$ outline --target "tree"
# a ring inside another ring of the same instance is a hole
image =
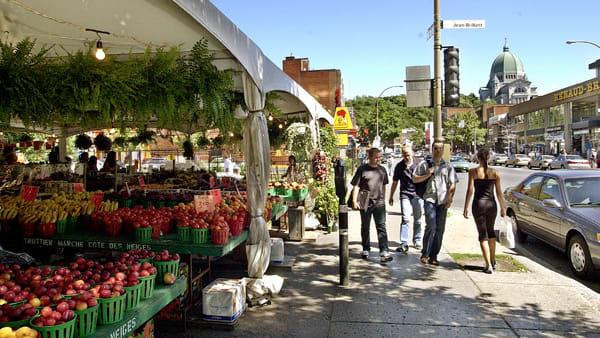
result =
[[[445,137],[446,141],[450,142],[453,148],[457,146],[463,149],[470,147],[474,140],[478,146],[485,144],[487,130],[480,127],[481,122],[476,114],[471,111],[464,113],[458,113],[454,116],[445,122],[443,127],[445,132]]]

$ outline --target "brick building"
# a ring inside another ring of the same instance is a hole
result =
[[[336,90],[339,90],[339,105],[344,107],[344,87],[340,69],[310,70],[308,58],[297,58],[290,56],[283,61],[283,71],[300,85],[308,92],[315,97],[322,106],[333,114],[336,106]]]

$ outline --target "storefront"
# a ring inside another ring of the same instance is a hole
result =
[[[600,78],[594,78],[589,80],[522,103],[511,107],[509,111],[509,119],[511,123],[511,128],[517,135],[518,152],[535,150],[543,153],[556,155],[564,150],[570,153],[575,153],[585,156],[593,149],[600,149]]]

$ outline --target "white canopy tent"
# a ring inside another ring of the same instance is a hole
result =
[[[179,46],[182,51],[189,51],[199,39],[207,39],[209,48],[215,55],[214,64],[220,69],[234,69],[242,71],[234,78],[236,90],[244,93],[245,101],[250,110],[245,126],[244,148],[248,156],[247,163],[249,204],[252,219],[248,255],[250,277],[260,278],[266,270],[269,260],[270,244],[264,221],[262,217],[268,177],[266,173],[270,161],[268,137],[266,133],[266,120],[263,111],[265,94],[272,91],[279,93],[281,98],[276,103],[285,115],[305,114],[312,127],[316,126],[316,120],[323,119],[333,125],[333,118],[310,94],[288,76],[263,54],[258,46],[208,0],[2,0],[0,4],[0,39],[15,43],[26,37],[36,38],[38,47],[45,45],[55,45],[52,52],[59,56],[78,50],[85,50],[98,39],[95,33],[86,31],[86,27],[107,32],[111,35],[101,35],[106,53],[123,55],[143,53],[148,46]],[[71,134],[78,132],[75,125],[67,132]],[[15,121],[14,126],[18,127],[19,121]]]

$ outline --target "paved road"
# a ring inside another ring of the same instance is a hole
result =
[[[591,281],[586,281],[579,279],[572,274],[569,267],[569,263],[566,254],[530,236],[526,242],[519,244],[515,251],[542,265],[566,276],[580,281],[591,289],[600,293],[600,273]],[[493,168],[497,169],[500,174],[502,187],[503,192],[506,188],[514,186],[521,182],[525,178],[539,169],[534,169],[530,170],[525,167],[521,168],[494,166]],[[459,181],[451,211],[462,214],[468,180],[468,173],[458,173]],[[472,163],[471,168],[477,165]]]

